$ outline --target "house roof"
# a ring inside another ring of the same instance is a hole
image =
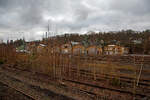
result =
[[[74,48],[86,48],[82,45],[76,45],[74,46],[72,47]]]
[[[71,41],[72,46],[73,45],[77,45],[81,43],[77,42]]]
[[[43,44],[39,44],[40,46],[44,47],[47,46]]]
[[[106,45],[109,46],[117,46],[115,45]]]

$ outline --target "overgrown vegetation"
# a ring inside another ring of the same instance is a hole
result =
[[[121,86],[120,80],[117,78],[113,78],[111,81],[111,85],[116,86]]]
[[[0,65],[4,64],[4,61],[2,60],[0,60]]]
[[[36,72],[51,76],[53,78],[57,77],[57,79],[61,79],[64,77],[71,77],[75,78],[88,80],[89,79],[93,79],[93,81],[102,80],[99,82],[107,82],[108,79],[111,86],[122,87],[128,87],[128,84],[124,83],[120,81],[120,76],[126,77],[133,78],[133,73],[129,74],[128,71],[133,72],[137,71],[137,67],[136,67],[129,63],[130,64],[123,64],[125,63],[120,64],[114,62],[114,60],[119,59],[119,60],[116,61],[121,61],[119,58],[120,56],[117,58],[113,58],[114,56],[111,58],[110,56],[104,57],[105,55],[100,58],[100,56],[91,56],[82,57],[82,55],[76,57],[76,56],[51,52],[51,47],[58,45],[59,45],[73,41],[76,41],[81,43],[86,46],[91,45],[98,45],[105,46],[108,44],[114,44],[126,46],[130,48],[130,53],[136,53],[134,52],[143,53],[148,54],[150,50],[149,43],[150,31],[137,32],[129,30],[127,31],[114,32],[102,33],[94,33],[87,35],[72,34],[68,35],[66,34],[61,36],[57,36],[52,38],[45,39],[42,41],[36,41],[36,43],[42,43],[48,45],[46,52],[39,53],[35,51],[31,53],[20,52],[16,52],[15,50],[16,46],[19,46],[23,44],[22,39],[21,41],[19,40],[17,45],[17,41],[6,44],[4,44],[0,45],[0,57],[6,60],[0,60],[0,65],[4,64],[5,63],[9,64],[9,66],[14,67],[16,67],[23,70],[29,70],[33,72],[33,73]],[[133,40],[141,40],[141,43],[135,44],[134,45]],[[134,60],[131,56],[131,59],[126,58],[128,63],[129,59],[131,62]],[[125,73],[121,72],[123,69]],[[137,62],[140,62],[140,58],[139,61]]]

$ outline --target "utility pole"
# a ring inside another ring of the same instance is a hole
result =
[[[48,38],[50,33],[49,30],[50,32],[49,26],[50,28],[49,21],[48,19]]]

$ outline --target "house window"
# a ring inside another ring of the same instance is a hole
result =
[[[64,48],[67,48],[69,46],[64,46]]]

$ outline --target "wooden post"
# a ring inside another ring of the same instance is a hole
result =
[[[93,59],[93,64],[94,70],[93,68],[94,76],[94,80],[96,80],[96,71],[95,66],[96,68],[95,63],[95,61]]]
[[[136,88],[136,77],[137,79],[136,74],[136,70],[134,70],[134,73],[135,77],[134,75],[134,79],[133,83],[134,81],[133,86],[134,84],[133,89],[133,100],[135,100]],[[136,67],[135,55],[134,58],[134,67]]]
[[[77,75],[79,80],[80,72],[80,68],[79,65],[80,67],[79,61],[79,57],[77,57]]]
[[[143,55],[141,63],[140,71],[137,79],[137,83],[136,86],[138,86],[141,75],[144,63],[144,55]]]
[[[62,62],[61,64],[62,60],[61,62],[62,58],[61,54],[59,54],[59,62],[60,74],[60,80],[62,83],[62,76],[63,78],[62,73]]]

